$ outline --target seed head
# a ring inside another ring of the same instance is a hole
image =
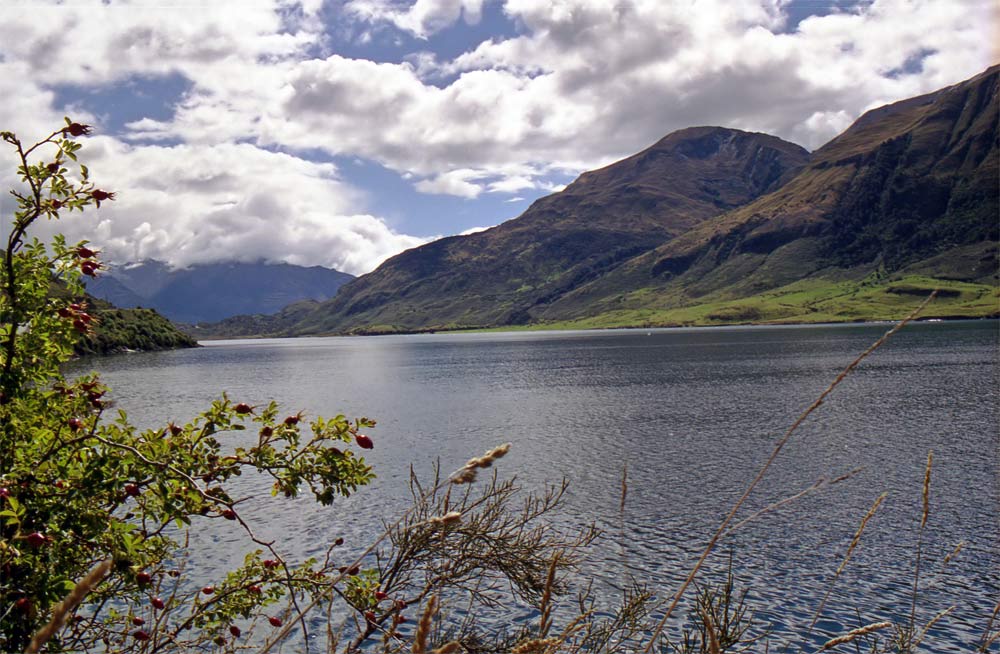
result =
[[[62,130],[63,134],[78,137],[84,135],[88,135],[93,132],[91,126],[74,122],[72,122]]]

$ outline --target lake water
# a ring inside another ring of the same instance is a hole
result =
[[[888,328],[885,324],[825,326],[458,334],[210,342],[196,350],[127,355],[74,362],[71,374],[97,369],[112,388],[116,404],[141,426],[161,426],[170,420],[188,419],[226,389],[233,400],[259,404],[275,398],[291,413],[375,417],[374,450],[366,455],[380,477],[352,498],[323,509],[303,500],[250,518],[287,542],[290,559],[320,552],[340,535],[357,551],[372,539],[379,519],[395,516],[408,505],[409,464],[425,475],[439,459],[447,471],[498,443],[510,441],[514,447],[498,468],[533,489],[566,476],[571,482],[567,504],[556,520],[566,527],[594,520],[606,533],[593,549],[583,573],[609,601],[632,575],[663,597],[672,594],[717,525],[791,423],[856,355]],[[869,622],[908,616],[924,466],[929,449],[935,454],[918,619],[921,624],[952,604],[956,609],[931,630],[927,652],[964,652],[973,649],[1000,594],[1000,424],[997,321],[909,325],[863,364],[796,433],[746,507],[743,516],[826,478],[864,467],[852,478],[760,518],[725,538],[704,576],[718,581],[731,551],[738,585],[749,588],[748,602],[779,644],[787,637],[801,638],[863,515],[881,492],[889,493],[834,588],[814,642]],[[208,528],[197,532],[205,577],[240,558],[240,546]],[[946,570],[939,569],[942,558],[961,540],[967,545]],[[628,492],[624,516],[619,512],[622,471],[628,465]],[[527,619],[521,614],[492,617],[496,624]]]

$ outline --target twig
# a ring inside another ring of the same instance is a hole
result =
[[[66,618],[77,608],[87,595],[105,576],[112,567],[112,560],[107,559],[93,567],[83,579],[76,585],[65,599],[53,609],[52,616],[49,622],[41,629],[35,633],[30,643],[26,649],[24,654],[36,654],[45,643],[49,641],[52,637],[65,623]]]
[[[439,490],[447,485],[469,483],[474,480],[477,469],[488,467],[496,460],[504,456],[510,448],[510,442],[489,451],[482,457],[472,459],[463,466],[428,490],[421,497],[421,502],[430,498]],[[419,502],[409,509],[403,512],[397,520],[386,527],[378,537],[341,572],[330,580],[329,584],[332,588],[346,576],[346,571],[356,566],[360,566],[364,559],[368,556],[397,528],[403,523],[419,504]],[[289,621],[280,631],[259,650],[257,654],[267,654],[290,633],[297,621]],[[326,598],[327,594],[321,594],[313,599],[299,611],[300,618]]]

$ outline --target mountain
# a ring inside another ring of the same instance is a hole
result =
[[[444,239],[404,252],[343,287],[334,299],[286,315],[282,322],[269,324],[269,334],[371,333],[502,326],[595,327],[894,319],[906,314],[934,287],[942,292],[925,316],[1000,316],[998,285],[998,66],[963,83],[867,112],[842,134],[812,154],[774,137],[718,127],[695,127],[670,134],[646,150],[600,170],[584,173],[563,191],[535,201],[522,216],[481,233]]]
[[[1000,195],[998,161],[998,66],[974,78],[931,94],[889,105],[866,113],[845,132],[812,154],[809,164],[781,189],[704,223],[617,268],[609,274],[556,300],[535,315],[540,320],[566,320],[612,312],[659,311],[677,307],[736,300],[799,283],[788,292],[800,292],[803,280],[832,283],[831,293],[842,291],[846,282],[883,282],[885,294],[894,295],[892,282],[928,287],[941,286],[942,280],[996,286],[998,225]],[[969,286],[965,291],[978,295],[967,299],[986,303],[984,315],[998,313],[997,296]],[[794,300],[787,315],[764,315],[751,317],[802,319]]]
[[[322,305],[295,329],[299,332],[321,332],[333,329],[398,330],[517,324],[532,321],[532,310],[604,274],[627,259],[649,250],[724,211],[741,206],[782,186],[808,161],[808,153],[800,147],[771,136],[715,127],[698,127],[675,132],[644,151],[602,169],[585,173],[561,192],[537,200],[518,218],[482,232],[442,239],[392,257],[373,272],[344,286],[334,299]]]
[[[122,307],[152,307],[172,320],[193,324],[216,321],[240,314],[272,314],[293,303],[304,300],[328,300],[353,276],[323,267],[304,267],[287,264],[241,263],[224,263],[196,265],[186,269],[171,270],[164,262],[151,261],[138,264],[115,267],[88,284],[88,292]]]
[[[285,336],[320,306],[320,302],[313,300],[303,300],[287,306],[273,314],[236,315],[217,322],[183,326],[184,332],[199,340],[253,337],[278,337]]]

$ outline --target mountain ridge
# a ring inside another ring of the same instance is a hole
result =
[[[772,136],[714,127],[699,127],[671,134],[639,153],[598,170],[586,172],[562,191],[535,201],[520,217],[485,231],[466,236],[449,237],[400,253],[363,278],[365,282],[346,284],[335,299],[324,304],[295,329],[300,333],[327,331],[332,320],[347,328],[383,323],[390,317],[393,325],[404,329],[437,325],[484,326],[494,324],[520,324],[530,320],[530,307],[559,295],[719,213],[724,208],[738,206],[773,189],[809,158],[805,149]],[[382,309],[392,303],[391,316]]]
[[[155,309],[171,320],[183,323],[213,322],[244,314],[273,314],[290,304],[305,300],[323,301],[332,298],[343,284],[355,278],[349,274],[318,266],[306,267],[283,263],[251,262],[225,262],[193,265],[187,268],[173,269],[163,262],[152,260],[138,263],[116,266],[88,284],[88,292],[123,308],[146,307]]]
[[[669,134],[643,151],[597,170],[583,173],[563,191],[536,200],[521,216],[481,233],[442,239],[402,253],[343,287],[336,297],[296,316],[298,323],[281,325],[281,334],[374,333],[530,325],[619,326],[745,322],[877,319],[898,317],[918,292],[951,282],[947,299],[931,310],[934,315],[979,316],[1000,314],[997,247],[998,183],[998,65],[967,81],[865,112],[847,130],[811,154],[772,136],[718,127],[692,127]]]
[[[721,300],[747,296],[819,274],[862,278],[875,271],[902,272],[950,249],[982,244],[979,257],[956,256],[956,264],[945,276],[953,279],[995,283],[998,202],[997,105],[998,67],[994,67],[964,83],[867,112],[843,133],[813,153],[809,165],[781,189],[697,227],[630,262],[612,274],[548,309],[540,318],[551,320],[578,318],[598,304],[610,310],[613,297],[627,287],[632,297],[617,303],[617,309],[689,304],[716,292]],[[651,303],[648,296],[660,294],[661,300]],[[780,252],[785,245],[795,252]],[[641,289],[645,298],[633,297]]]

